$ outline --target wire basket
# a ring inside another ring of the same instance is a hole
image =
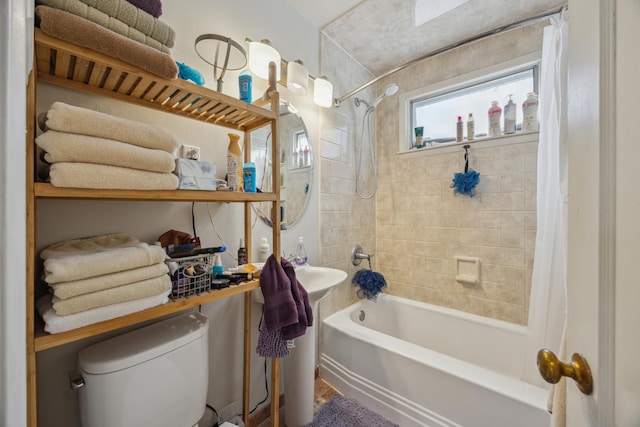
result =
[[[210,290],[211,286],[213,259],[213,254],[207,254],[188,257],[167,259],[166,262],[169,266],[172,272],[172,285],[171,298],[174,299],[182,298],[207,292]]]

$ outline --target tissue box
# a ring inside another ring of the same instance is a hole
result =
[[[216,164],[206,161],[186,159],[181,158],[176,160],[176,168],[174,173],[179,177],[179,189],[198,190],[216,191],[217,187],[216,182]]]

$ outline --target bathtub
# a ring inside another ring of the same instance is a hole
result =
[[[320,376],[343,394],[353,397],[402,427],[421,426],[518,427],[537,427],[549,425],[550,417],[546,404],[549,390],[520,381],[524,360],[535,363],[535,355],[524,355],[527,327],[389,295],[380,295],[376,303],[364,300],[324,319],[321,333]]]

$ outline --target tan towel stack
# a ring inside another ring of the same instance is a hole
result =
[[[152,73],[168,79],[176,78],[178,71],[177,65],[170,55],[170,49],[175,45],[175,31],[167,24],[144,10],[125,0],[36,0],[36,8],[37,24],[43,32],[57,38],[115,57]]]
[[[62,103],[57,101],[47,112],[40,117],[40,126],[45,132],[36,138],[36,144],[45,151],[43,160],[51,165],[48,174],[50,182],[56,187],[139,190],[175,190],[178,186],[178,178],[172,173],[175,167],[174,152],[177,146],[175,138],[162,128]]]
[[[46,296],[38,301],[37,307],[45,322],[45,330],[51,333],[56,333],[111,319],[166,303],[171,289],[171,281],[165,261],[165,251],[159,246],[153,246],[140,242],[134,237],[124,233],[116,233],[87,238],[65,241],[54,244],[43,250],[40,256],[44,261],[44,280],[49,286],[51,295]]]

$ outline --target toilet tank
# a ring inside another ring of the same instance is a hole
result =
[[[166,427],[193,427],[205,413],[208,379],[208,320],[202,313],[188,313],[165,320],[93,345],[80,351],[78,358],[79,369],[86,385],[79,389],[79,400],[82,427],[138,427],[143,426]]]

